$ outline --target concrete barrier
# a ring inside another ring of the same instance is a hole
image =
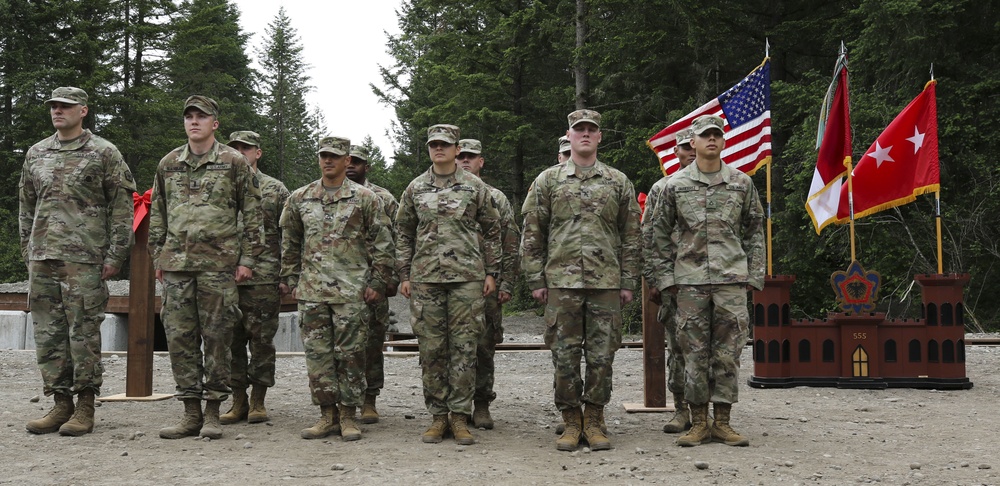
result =
[[[13,349],[17,350],[24,349],[26,328],[26,313],[21,311],[0,311],[0,349]]]
[[[32,316],[30,312],[26,313],[25,338],[24,347],[21,349],[30,350],[36,350],[36,344],[34,334],[34,325]]]
[[[279,325],[274,340],[276,351],[281,352],[304,352],[299,325],[299,318],[297,312],[286,312],[279,314]]]
[[[121,314],[115,314],[107,313],[101,326],[102,345],[101,351],[117,351],[126,352],[128,348],[128,322],[127,315]]]

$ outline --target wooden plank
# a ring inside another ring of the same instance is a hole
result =
[[[676,410],[672,403],[664,407],[649,407],[642,404],[631,402],[623,402],[623,407],[627,413],[657,413],[672,412]]]
[[[667,403],[666,397],[665,350],[664,338],[665,334],[664,326],[658,321],[657,316],[659,306],[649,300],[649,287],[643,278],[641,297],[642,309],[643,345],[644,407],[657,408],[664,408]]]
[[[128,340],[126,378],[126,397],[147,397],[153,395],[152,380],[154,341],[154,327],[156,312],[159,308],[159,303],[155,296],[154,270],[150,255],[147,250],[149,223],[149,217],[144,218],[135,234],[135,243],[131,252],[130,298],[126,298],[128,305]]]
[[[96,398],[101,402],[140,402],[161,401],[174,397],[174,394],[153,394],[142,396],[129,396],[127,392],[108,396],[103,396]]]

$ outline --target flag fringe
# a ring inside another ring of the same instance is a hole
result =
[[[932,184],[925,186],[915,188],[911,194],[904,197],[880,204],[867,209],[854,215],[855,220],[889,209],[916,201],[916,197],[924,194],[936,192],[940,190],[940,184]],[[845,224],[849,222],[851,218],[847,217],[836,221],[837,224]]]

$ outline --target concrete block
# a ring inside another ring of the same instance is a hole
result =
[[[283,352],[300,352],[304,350],[301,339],[299,327],[299,317],[297,312],[286,312],[279,314],[279,325],[274,340],[276,351]]]
[[[25,343],[23,349],[28,350],[36,350],[36,344],[34,334],[34,325],[32,315],[30,313],[26,313],[25,323]]]
[[[128,347],[128,323],[127,316],[123,314],[118,314],[106,313],[101,326],[101,336],[102,338],[101,351],[117,351],[126,352]]]
[[[27,313],[20,311],[0,311],[0,349],[10,349],[19,350],[24,349],[26,328],[26,319]]]

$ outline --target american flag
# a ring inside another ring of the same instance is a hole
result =
[[[771,158],[770,71],[769,58],[765,58],[764,62],[746,77],[717,98],[710,101],[659,132],[648,140],[647,145],[654,151],[661,162],[661,168],[666,176],[680,169],[674,151],[676,141],[675,134],[682,129],[690,127],[691,121],[699,116],[710,114],[720,116],[725,120],[726,146],[721,157],[729,165],[751,175],[760,167],[769,162]]]

